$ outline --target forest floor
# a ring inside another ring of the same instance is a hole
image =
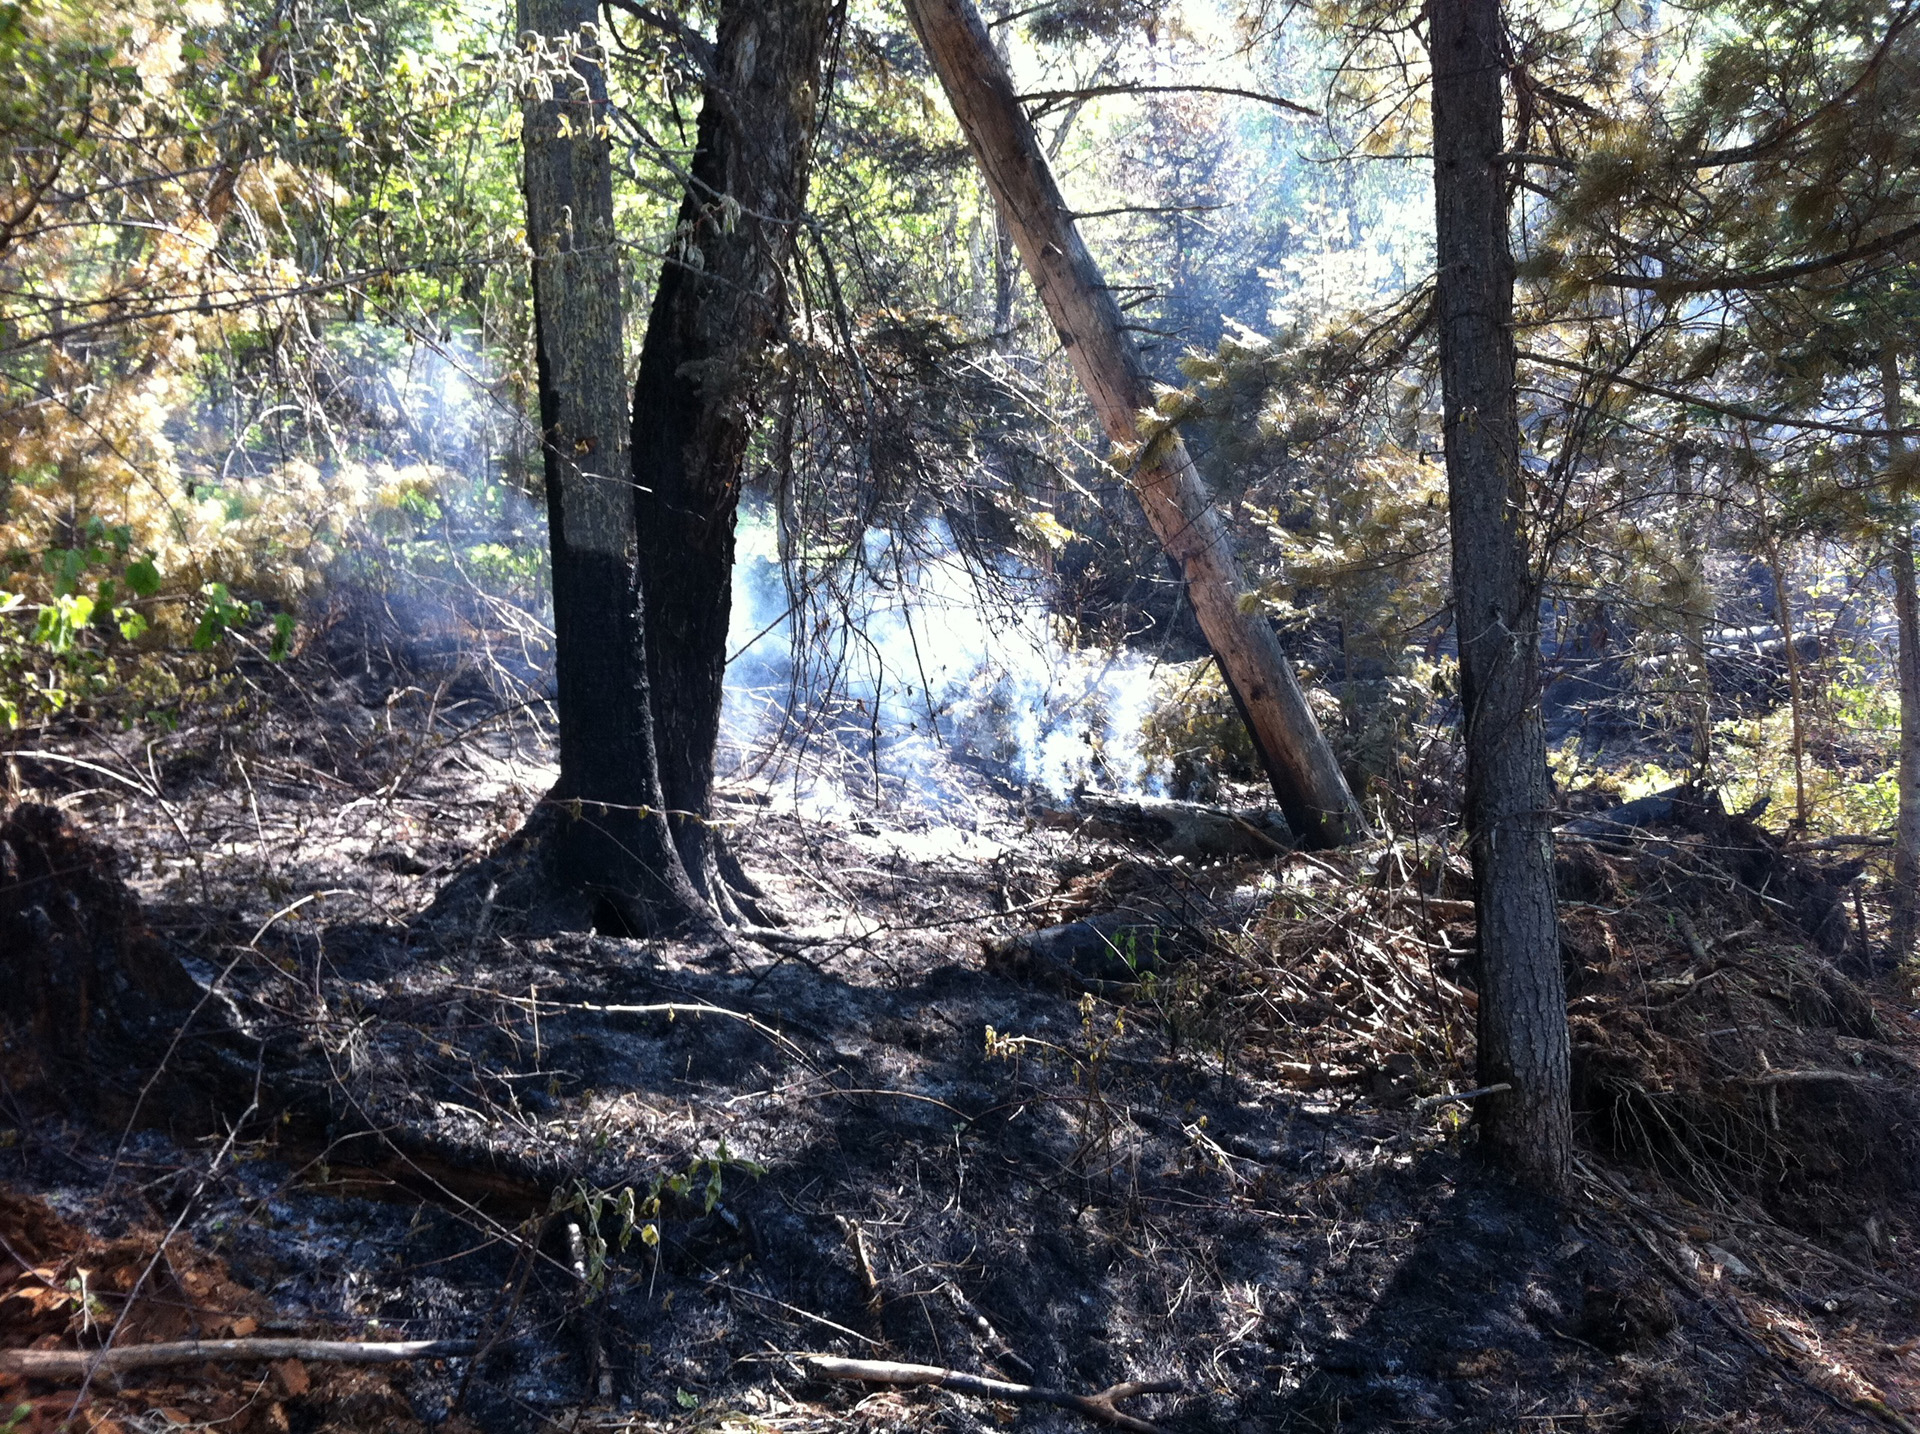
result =
[[[0,1374],[20,1434],[80,1422],[90,1430],[585,1430],[1085,1429],[1082,1413],[958,1393],[823,1381],[801,1354],[915,1362],[1087,1394],[1126,1379],[1178,1381],[1125,1407],[1168,1430],[1910,1430],[1920,1415],[1915,1142],[1920,1142],[1920,1002],[1832,929],[1836,875],[1723,817],[1580,842],[1562,868],[1584,1143],[1575,1191],[1557,1206],[1518,1193],[1479,1163],[1455,1092],[1471,1085],[1470,905],[1446,863],[1403,847],[1198,862],[1033,821],[1017,802],[956,770],[943,797],[808,816],[776,782],[736,782],[725,794],[735,850],[792,926],[765,945],[516,933],[508,915],[450,933],[419,921],[448,875],[514,830],[553,775],[538,728],[469,694],[346,677],[319,664],[266,671],[233,709],[154,740],[72,732],[12,758],[19,800],[55,804],[100,842],[203,994],[186,1039],[100,1048],[36,1081],[15,1035],[0,1159],[0,1346],[74,1349],[191,1337],[472,1338],[482,1354],[371,1370],[284,1358],[53,1384]],[[53,871],[32,895],[60,921],[85,922],[86,885]],[[1104,950],[1025,934],[1087,917],[1106,921]]]

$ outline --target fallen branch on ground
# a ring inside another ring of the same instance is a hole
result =
[[[386,1363],[470,1355],[478,1349],[476,1340],[436,1340],[385,1342],[336,1341],[296,1338],[238,1338],[219,1340],[173,1342],[112,1347],[103,1351],[14,1349],[0,1351],[0,1373],[47,1379],[84,1378],[91,1372],[116,1373],[134,1369],[190,1365],[223,1361],[275,1361],[294,1358],[309,1362]]]
[[[1868,1072],[1818,1069],[1804,1070],[1771,1071],[1743,1078],[1745,1084],[1755,1086],[1774,1086],[1786,1084],[1847,1083],[1856,1084],[1882,1084],[1884,1078]]]
[[[1849,848],[1882,848],[1894,846],[1893,837],[1872,835],[1835,835],[1817,839],[1787,842],[1784,849],[1791,853],[1828,851]]]
[[[1042,1404],[1074,1410],[1091,1419],[1143,1434],[1162,1434],[1158,1426],[1119,1410],[1116,1401],[1146,1394],[1177,1392],[1178,1381],[1124,1381],[1090,1396],[1009,1382],[937,1367],[882,1361],[871,1361],[810,1354],[801,1356],[811,1372],[821,1378],[903,1386],[935,1386],[990,1399]]]
[[[1469,1102],[1488,1095],[1511,1091],[1512,1085],[1507,1082],[1500,1082],[1485,1086],[1449,1094],[1431,1095],[1417,1099],[1413,1104],[1415,1109],[1421,1110],[1456,1102]]]

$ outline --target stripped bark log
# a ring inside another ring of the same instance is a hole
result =
[[[938,1367],[879,1361],[858,1360],[811,1354],[801,1356],[812,1373],[826,1379],[906,1386],[935,1386],[990,1399],[1021,1403],[1035,1403],[1073,1410],[1097,1421],[1143,1434],[1161,1434],[1159,1426],[1118,1409],[1117,1401],[1146,1394],[1178,1392],[1178,1381],[1125,1381],[1088,1396],[1035,1386],[1017,1384]]]
[[[1141,413],[1154,407],[1153,384],[1130,338],[1116,300],[1079,234],[1002,62],[970,0],[907,0],[907,10],[1042,300],[1109,437],[1122,450],[1140,453],[1129,481],[1158,539],[1181,571],[1192,606],[1239,706],[1290,825],[1308,845],[1335,846],[1365,834],[1365,822],[1271,627],[1251,603],[1223,522],[1177,432],[1153,436],[1142,431]]]

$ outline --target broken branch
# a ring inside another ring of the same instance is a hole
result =
[[[1512,1089],[1511,1083],[1501,1082],[1455,1093],[1426,1096],[1414,1101],[1414,1108],[1420,1110],[1457,1102],[1468,1102],[1489,1095],[1506,1092]]]
[[[0,1351],[0,1372],[44,1379],[85,1378],[92,1372],[113,1373],[142,1368],[178,1366],[223,1361],[276,1361],[292,1358],[310,1362],[383,1363],[472,1355],[478,1347],[477,1341],[460,1339],[387,1342],[334,1341],[298,1338],[238,1338],[220,1340],[172,1342],[115,1347],[102,1351],[13,1349]]]
[[[1177,1381],[1125,1381],[1089,1396],[1009,1382],[937,1367],[882,1361],[860,1360],[810,1354],[800,1356],[814,1375],[827,1379],[905,1386],[936,1386],[989,1399],[1042,1404],[1074,1410],[1094,1420],[1143,1434],[1164,1434],[1158,1426],[1119,1410],[1117,1401],[1146,1394],[1171,1393],[1181,1388]]]

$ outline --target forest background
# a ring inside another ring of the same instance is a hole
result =
[[[0,712],[17,747],[53,723],[170,724],[190,705],[229,702],[235,649],[278,660],[376,600],[411,628],[487,635],[489,662],[516,701],[542,701],[547,588],[519,134],[535,62],[498,6],[140,3],[122,8],[33,3],[4,12],[6,158],[0,389]],[[1740,809],[1770,798],[1795,833],[1891,850],[1901,826],[1900,608],[1912,629],[1909,447],[1915,252],[1912,10],[1787,4],[1507,11],[1528,539],[1540,573],[1552,759],[1563,797],[1612,800],[1699,778]],[[1089,3],[988,15],[1061,179],[1211,487],[1370,817],[1388,831],[1444,830],[1457,816],[1446,512],[1433,336],[1426,77],[1417,16],[1391,9]],[[959,553],[1004,603],[1042,609],[1061,649],[1149,654],[1152,692],[1067,775],[1099,781],[1142,741],[1128,779],[1205,797],[1256,774],[1231,704],[1031,291],[902,15],[854,3],[835,12],[806,215],[795,240],[786,328],[752,374],[743,551],[777,563],[804,707],[773,727],[876,723],[856,680],[863,592],[904,580],[917,552]],[[604,13],[625,313],[644,313],[663,266],[692,260],[676,223],[712,15],[617,4]],[[1894,901],[1892,943],[1911,947],[1913,914]],[[644,334],[626,325],[630,376]]]
[[[399,1318],[496,1338],[519,1319],[549,1353],[494,1381],[497,1415],[637,1395],[665,1415],[738,1378],[763,1321],[931,1359],[999,1337],[960,1284],[1020,1322],[1020,1371],[1074,1384],[1205,1366],[1211,1412],[1340,1421],[1356,1397],[1402,1421],[1537,1417],[1541,1392],[1690,1428],[1689,1400],[1766,1429],[1801,1395],[1907,1429],[1913,1163],[1912,952],[1920,922],[1920,611],[1912,555],[1920,4],[1051,0],[974,15],[959,0],[520,0],[520,4],[138,1],[0,6],[0,756],[0,947],[14,966],[0,1147],[104,1229],[133,1229],[121,1155],[215,1134],[169,1233],[303,1270],[276,1199],[363,1221],[358,1180],[411,1203],[378,1297],[347,1275],[303,1304],[313,1319]],[[1427,1348],[1424,1394],[1349,1337]],[[1177,810],[1238,844],[1178,852],[1156,821]],[[937,1267],[966,1332],[951,1342],[912,1276]],[[486,1237],[431,1253],[413,1232],[441,1217]],[[440,1254],[467,1264],[463,1294],[436,1308]],[[75,1350],[98,1332],[80,1266]],[[284,1160],[274,1191],[219,1195]]]

